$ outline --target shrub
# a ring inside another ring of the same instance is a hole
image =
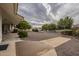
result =
[[[79,29],[75,31],[75,36],[79,37]]]
[[[73,31],[71,30],[62,30],[61,33],[65,35],[73,35]]]
[[[38,30],[39,29],[35,28],[31,30],[34,32],[38,32]]]
[[[18,34],[20,38],[24,38],[28,36],[27,32],[25,31],[19,31]]]
[[[14,29],[12,33],[17,33],[18,31],[18,29]]]
[[[16,28],[23,30],[30,29],[31,27],[31,25],[26,21],[21,21],[17,26],[16,24]]]

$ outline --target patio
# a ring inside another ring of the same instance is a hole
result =
[[[65,43],[69,41],[70,40],[72,40],[70,38],[58,37],[54,38],[48,39],[47,40],[37,41],[31,41],[25,40],[27,41],[17,42],[16,45],[16,55],[21,56],[57,56],[57,51],[54,49],[59,46],[60,46],[60,45]]]
[[[6,42],[12,42],[10,41],[14,42],[23,41],[18,37],[17,33],[6,33],[8,34],[3,34],[2,39],[3,39],[3,43]]]
[[[14,43],[22,41],[19,37],[18,39],[18,35],[15,33],[8,33],[7,35],[3,35],[3,39],[2,43],[0,43],[1,44],[8,44],[8,46],[6,50],[4,50],[0,51],[0,56],[16,56],[16,44]]]
[[[17,37],[19,36],[15,33],[10,33],[6,36],[4,38],[3,44],[4,44],[8,43],[9,45],[7,49],[8,50],[0,51],[0,55],[5,56],[11,56],[15,55],[20,56],[58,56],[56,55],[61,56],[63,56],[61,55],[66,56],[72,55],[71,56],[75,55],[79,55],[79,49],[78,44],[79,46],[79,40],[70,38],[71,37],[62,37],[62,36],[58,34],[56,36],[53,34],[56,34],[56,33],[47,33],[49,34],[44,33],[40,33],[38,32],[37,34],[32,32],[29,32],[29,34],[28,38],[27,38],[24,40],[19,40],[21,39]],[[52,37],[52,34],[54,35]],[[47,37],[48,34],[49,37]],[[33,41],[32,39],[33,37]],[[5,40],[6,39],[8,40]],[[39,40],[36,40],[37,39]]]

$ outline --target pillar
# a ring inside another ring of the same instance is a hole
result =
[[[2,16],[0,12],[0,44],[2,40]]]

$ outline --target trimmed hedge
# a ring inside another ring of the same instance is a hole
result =
[[[61,33],[65,35],[73,35],[73,31],[71,30],[62,30]]]
[[[75,36],[79,37],[79,29],[75,31],[74,36]]]
[[[27,32],[25,31],[18,31],[18,34],[20,38],[24,38],[28,36]]]

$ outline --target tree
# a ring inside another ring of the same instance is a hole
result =
[[[24,30],[32,28],[31,27],[31,25],[26,21],[21,21],[17,26],[16,24],[16,28],[20,29],[18,32],[18,34],[20,38],[24,38],[28,36],[28,35],[27,31]]]
[[[49,25],[48,24],[44,24],[42,27],[42,30],[46,30],[47,32],[48,28]]]
[[[67,16],[67,17],[64,18],[59,20],[58,23],[58,28],[61,29],[70,29],[72,27],[73,23],[73,19],[72,18]]]
[[[31,29],[31,25],[29,23],[27,29]]]
[[[58,29],[64,29],[64,20],[62,18],[58,21],[57,25]]]
[[[72,27],[73,23],[73,19],[67,16],[67,17],[64,18],[64,24],[66,29],[70,29]]]
[[[19,29],[24,30],[32,28],[31,27],[31,25],[28,25],[30,24],[26,21],[21,21],[16,27]]]
[[[55,30],[56,29],[56,25],[54,24],[49,24],[49,28],[48,26],[49,30]]]
[[[56,29],[56,25],[52,23],[50,24],[45,24],[42,26],[42,30],[47,30],[45,31],[50,30],[55,30]]]

